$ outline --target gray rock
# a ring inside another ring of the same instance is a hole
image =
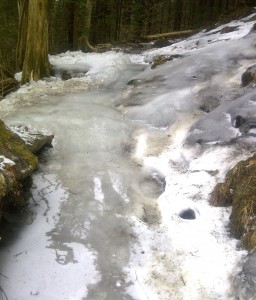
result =
[[[233,294],[235,295],[236,299],[237,300],[251,300],[256,299],[256,250],[255,250],[251,252],[253,253],[248,254],[248,255],[244,264],[242,270],[235,278],[233,284]]]
[[[246,118],[239,115],[235,117],[234,126],[235,128],[239,128],[239,129],[242,133],[246,133],[250,131],[250,129],[256,128],[256,118],[250,117],[251,118]]]
[[[216,98],[218,97],[211,96],[207,96],[209,97],[206,97],[202,99],[202,103],[199,108],[201,108],[199,109],[205,112],[208,113],[212,111],[219,106],[220,102],[220,99]]]

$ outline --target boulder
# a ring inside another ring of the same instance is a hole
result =
[[[43,134],[39,132],[35,131],[28,127],[24,126],[20,126],[10,127],[11,130],[20,136],[25,143],[26,146],[28,150],[34,154],[36,154],[42,149],[46,146],[47,146],[51,147],[53,138],[54,138],[54,135],[48,134]]]
[[[53,138],[53,135],[46,135],[38,133],[21,130],[22,127],[16,127],[12,130],[5,125],[3,121],[0,120],[0,219],[2,215],[8,215],[8,211],[11,209],[24,206],[26,203],[23,193],[24,189],[29,181],[28,179],[36,169],[38,165],[38,160],[35,154],[46,145],[50,144]],[[20,134],[17,134],[18,130]]]
[[[239,128],[240,132],[244,134],[245,134],[251,130],[252,129],[256,128],[256,118],[250,117],[249,119],[248,117],[246,118],[242,116],[238,115],[235,117],[234,126],[235,128]]]
[[[251,66],[242,74],[241,82],[243,87],[247,86],[251,83],[255,83],[256,81],[256,64]]]
[[[20,181],[30,175],[37,167],[38,162],[37,157],[30,152],[27,147],[25,143],[19,135],[13,132],[5,126],[4,122],[0,120],[0,154],[13,162],[14,164],[10,167],[14,173],[16,178]]]
[[[217,184],[211,196],[210,203],[215,206],[227,206],[232,205],[232,212],[230,218],[230,224],[229,224],[231,235],[236,238],[241,240],[243,247],[248,250],[253,250],[256,246],[256,230],[255,232],[256,224],[256,153],[253,156],[244,161],[239,162],[238,164],[227,173],[224,183]]]

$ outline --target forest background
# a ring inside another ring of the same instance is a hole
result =
[[[222,22],[245,14],[248,8],[256,4],[254,0],[47,0],[47,5],[49,40],[49,53],[54,54],[71,50],[76,50],[80,49],[86,51],[91,50],[84,48],[83,39],[88,38],[91,45],[131,41],[135,42],[142,41],[144,36],[182,30],[204,28],[218,22]],[[6,69],[13,74],[18,71],[19,67],[16,59],[16,51],[18,39],[19,25],[20,27],[17,0],[0,0],[0,65],[4,64]],[[91,10],[88,15],[88,9]]]

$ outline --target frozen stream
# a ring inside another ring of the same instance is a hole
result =
[[[252,15],[242,20],[229,23],[228,29],[223,25],[211,31],[203,31],[192,37],[164,48],[131,55],[113,51],[102,54],[86,54],[79,52],[69,52],[51,57],[52,65],[61,70],[67,70],[82,77],[64,81],[54,78],[24,86],[0,103],[0,116],[10,127],[21,124],[55,133],[54,146],[41,156],[40,168],[34,176],[34,183],[28,212],[20,221],[9,228],[0,245],[0,285],[10,300],[60,300],[64,299],[115,300],[222,300],[231,299],[248,300],[246,292],[240,287],[239,295],[246,295],[238,298],[233,283],[247,253],[241,247],[238,241],[230,237],[228,227],[231,208],[210,207],[209,202],[210,194],[217,182],[223,181],[226,172],[239,161],[255,153],[256,92],[254,85],[241,88],[241,76],[256,60],[255,33],[250,33],[254,23]],[[149,66],[156,55],[176,55],[180,56],[153,70]],[[245,133],[235,126],[236,117],[241,116],[253,125]]]
[[[17,231],[12,241],[3,247],[0,261],[2,273],[10,278],[1,283],[9,299],[42,299],[80,299],[88,295],[87,299],[124,299],[125,285],[123,270],[129,260],[129,244],[133,242],[134,236],[131,228],[127,223],[126,217],[144,203],[143,196],[155,198],[161,194],[161,186],[154,180],[141,173],[140,168],[129,158],[131,147],[129,136],[133,126],[113,106],[113,100],[116,96],[115,92],[100,91],[82,92],[65,96],[39,98],[32,103],[22,103],[6,121],[10,125],[26,123],[36,128],[41,127],[55,133],[54,149],[47,151],[42,159],[40,170],[34,177],[33,196],[31,203],[33,214],[26,222],[34,216],[33,224],[27,224]],[[157,222],[158,215],[156,210],[153,222]],[[40,205],[35,205],[34,201]]]

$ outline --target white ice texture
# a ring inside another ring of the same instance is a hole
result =
[[[241,116],[252,121],[256,119],[256,92],[253,86],[241,88],[241,76],[248,67],[254,64],[256,59],[255,34],[252,30],[252,15],[242,20],[232,22],[209,31],[204,30],[185,40],[176,41],[168,47],[146,51],[140,54],[129,54],[121,52],[91,53],[69,52],[49,57],[57,72],[56,77],[24,85],[18,91],[7,96],[0,104],[0,117],[12,126],[24,124],[54,132],[56,145],[35,177],[32,204],[36,201],[40,206],[33,205],[33,224],[25,226],[11,246],[6,245],[1,253],[1,275],[1,286],[10,299],[86,299],[215,300],[237,299],[232,289],[234,275],[239,272],[246,252],[241,249],[238,241],[229,237],[228,224],[231,208],[212,208],[208,202],[212,190],[217,182],[223,181],[227,171],[239,161],[246,158],[253,153],[255,146],[255,129],[244,132],[234,127],[236,116]],[[156,55],[178,55],[174,59],[152,70],[151,64]],[[156,180],[165,189],[158,199],[153,192]],[[68,71],[74,78],[64,81],[59,77],[63,71]],[[231,32],[223,33],[226,25],[235,29]],[[191,219],[183,219],[184,214],[190,215]],[[2,163],[8,162],[2,157]]]

